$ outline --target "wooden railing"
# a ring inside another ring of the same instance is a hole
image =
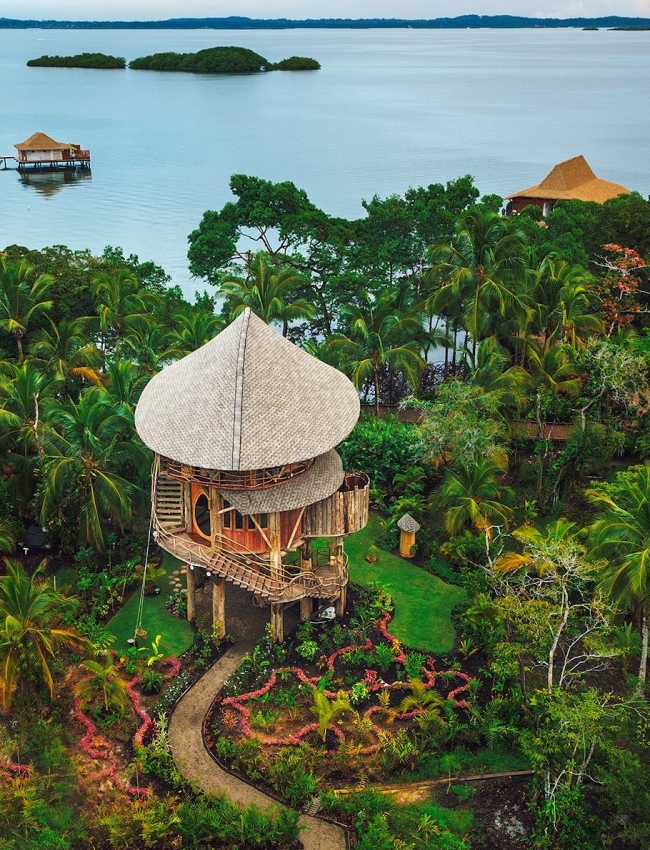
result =
[[[161,466],[170,478],[213,486],[226,490],[262,490],[281,484],[307,472],[313,465],[316,459],[310,459],[273,468],[239,471],[212,470],[183,464],[166,458],[161,458]]]
[[[278,603],[294,601],[308,596],[325,599],[336,598],[348,580],[347,558],[340,575],[335,565],[314,563],[310,571],[303,571],[298,566],[292,567],[283,564],[280,568],[271,568],[270,562],[251,552],[226,550],[218,544],[226,542],[226,538],[219,538],[216,549],[195,540],[182,528],[171,529],[164,526],[160,521],[157,502],[158,479],[166,477],[163,473],[157,473],[157,465],[155,462],[152,478],[152,498],[154,537],[162,548],[192,566],[202,568],[250,591],[263,600]]]
[[[346,474],[342,487],[331,496],[307,507],[304,512],[302,524],[302,536],[310,538],[343,536],[361,530],[368,523],[370,479],[366,474]]]

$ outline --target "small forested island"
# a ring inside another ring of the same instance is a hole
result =
[[[178,53],[172,52],[158,53],[135,59],[129,63],[129,68],[136,70],[173,71],[212,74],[249,73],[277,70],[318,70],[321,66],[315,59],[293,56],[275,64],[259,54],[247,48],[235,47],[216,47],[202,50],[195,53]]]
[[[124,58],[100,53],[85,53],[69,56],[52,56],[44,55],[38,58],[27,61],[27,66],[32,67],[60,67],[79,68],[102,69],[123,69],[127,66]]]

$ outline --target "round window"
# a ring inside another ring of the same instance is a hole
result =
[[[210,512],[208,498],[203,492],[197,498],[194,505],[194,522],[197,529],[202,535],[209,538],[211,534]]]

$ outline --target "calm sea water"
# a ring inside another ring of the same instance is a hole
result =
[[[38,130],[92,150],[92,174],[72,182],[23,182],[17,172],[0,172],[0,246],[17,243],[36,248],[59,243],[100,253],[108,243],[161,264],[189,296],[204,284],[191,278],[187,268],[187,236],[207,209],[219,209],[229,197],[229,175],[239,172],[293,182],[329,213],[351,217],[362,215],[361,199],[473,174],[482,193],[506,194],[539,181],[557,161],[583,153],[598,175],[647,194],[650,190],[650,34],[571,30],[391,31],[296,31],[223,33],[218,31],[0,31],[0,155],[14,154],[13,145]],[[144,72],[26,68],[25,61],[36,56],[100,51],[131,58],[165,50],[184,52],[228,44],[250,47],[273,61],[296,54],[316,57],[323,65],[321,72],[219,77]]]

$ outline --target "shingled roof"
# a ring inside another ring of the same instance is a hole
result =
[[[320,456],[332,449],[349,434],[358,419],[360,407],[357,391],[346,376],[289,342],[247,309],[214,339],[153,377],[142,393],[135,415],[136,429],[145,443],[159,454],[184,464],[210,469],[241,471],[279,466]]]
[[[71,143],[58,142],[41,132],[36,132],[25,141],[13,146],[20,151],[60,150],[70,149],[74,147]]]
[[[623,194],[629,194],[630,190],[621,185],[600,179],[595,174],[583,156],[580,155],[557,164],[539,184],[506,196],[508,200],[519,198],[532,198],[552,200],[577,200],[601,203]]]

